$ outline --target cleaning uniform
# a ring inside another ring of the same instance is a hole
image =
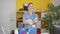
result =
[[[36,34],[37,30],[37,23],[36,23],[32,25],[28,24],[27,23],[24,27],[25,29],[29,29],[30,30],[29,34]],[[31,16],[29,13],[30,12],[25,12],[25,14],[23,16],[23,20],[31,20],[29,19],[34,20],[36,18],[38,18],[37,14],[33,13],[32,14]]]

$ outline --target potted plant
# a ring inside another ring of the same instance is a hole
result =
[[[45,16],[42,21],[46,21],[48,25],[47,25],[46,29],[51,33],[52,33],[53,23],[53,21],[58,20],[60,19],[60,14],[59,10],[58,10],[60,6],[56,7],[51,3],[49,4],[48,5],[48,12],[49,13],[45,14]]]

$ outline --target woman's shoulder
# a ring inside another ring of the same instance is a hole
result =
[[[35,12],[34,15],[37,15]]]
[[[24,11],[24,15],[28,15],[28,14],[27,10],[25,13]]]

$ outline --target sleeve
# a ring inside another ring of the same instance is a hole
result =
[[[38,19],[38,15],[36,13],[35,15],[35,19]]]
[[[23,20],[26,20],[26,15],[24,13],[23,17]]]

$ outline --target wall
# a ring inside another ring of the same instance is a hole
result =
[[[28,2],[29,3],[32,2],[35,6],[37,10],[39,9],[39,10],[42,10],[42,8],[44,8],[44,10],[47,10],[47,5],[50,3],[50,0],[16,0],[16,10],[20,9],[20,8],[23,8],[23,5],[25,2]],[[42,5],[44,5],[42,6]],[[43,7],[43,6],[45,6]]]
[[[3,33],[1,29],[1,25],[2,26],[5,28],[3,29],[8,29],[9,32],[8,32],[5,30],[6,34],[8,34],[13,30],[16,28],[16,13],[15,4],[16,4],[15,0],[0,0],[0,34],[4,34]]]

